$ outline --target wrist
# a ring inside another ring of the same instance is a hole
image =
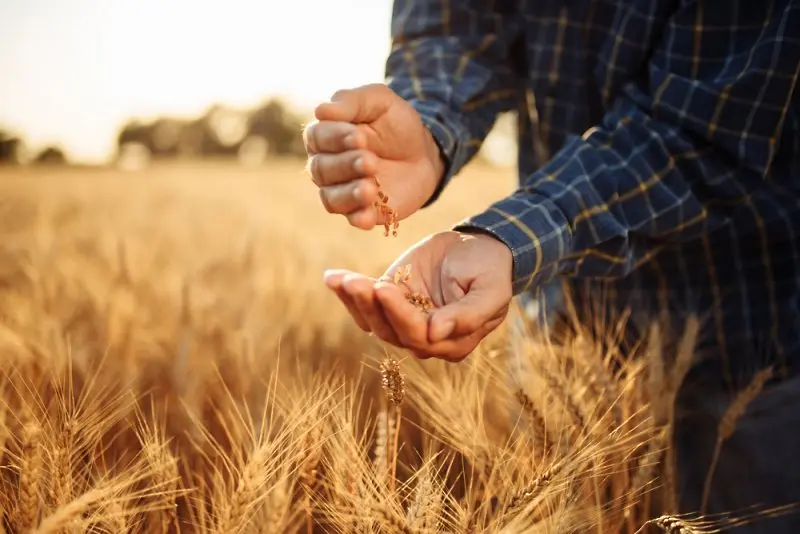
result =
[[[460,224],[455,226],[451,229],[463,236],[467,236],[484,242],[489,246],[491,250],[487,250],[487,255],[496,259],[498,266],[502,264],[502,268],[508,270],[509,282],[513,284],[516,270],[516,263],[513,249],[510,244],[492,231],[480,227],[464,224]]]
[[[435,186],[438,186],[444,176],[446,165],[444,153],[432,133],[428,128],[424,128],[426,133],[425,135],[426,141],[426,158],[432,170],[432,174],[434,178]]]
[[[496,242],[497,244],[502,245],[511,255],[512,251],[511,248],[502,240],[497,236],[491,232],[482,228],[469,226],[467,227],[461,226],[454,230],[462,234],[472,236],[479,239],[488,240],[492,242]]]
[[[498,255],[498,259],[507,259],[512,269],[513,276],[513,251],[509,245],[492,232],[476,227],[459,227],[456,231],[459,233],[485,242],[491,246],[494,253]]]

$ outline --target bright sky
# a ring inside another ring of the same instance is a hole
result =
[[[199,0],[0,0],[0,125],[20,132],[33,149],[52,142],[62,145],[73,159],[102,162],[110,153],[118,127],[131,116],[153,116],[159,114],[198,114],[214,102],[250,106],[273,94],[287,95],[302,105],[312,106],[338,89],[383,80],[384,59],[388,51],[391,0],[228,0],[224,3]]]

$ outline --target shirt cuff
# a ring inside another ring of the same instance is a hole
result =
[[[515,295],[553,279],[569,270],[569,264],[563,260],[570,249],[571,233],[568,221],[565,216],[552,201],[538,196],[513,195],[493,204],[484,212],[469,218],[455,225],[454,230],[467,232],[477,230],[488,233],[507,245],[512,252],[513,262],[513,291]]]

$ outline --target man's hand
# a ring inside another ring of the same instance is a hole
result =
[[[418,210],[433,194],[443,174],[444,167],[439,149],[428,129],[423,124],[416,110],[407,102],[384,85],[376,84],[337,92],[328,103],[320,104],[315,111],[316,119],[304,130],[304,140],[309,159],[308,164],[314,183],[319,187],[322,204],[328,212],[346,216],[352,226],[367,230],[384,222],[374,206],[379,194],[374,177],[379,178],[384,192],[389,198],[389,205],[397,211],[399,221],[406,218]]]
[[[382,278],[391,278],[397,270],[406,265],[411,265],[410,289],[430,298],[435,306],[429,317],[404,299],[405,290],[391,282],[378,280],[356,273],[339,270],[325,272],[325,282],[338,296],[361,329],[373,333],[389,343],[411,350],[420,358],[435,357],[455,362],[462,360],[471,353],[481,340],[502,323],[508,311],[512,293],[512,253],[505,244],[489,235],[449,231],[430,236],[413,246],[397,259]]]

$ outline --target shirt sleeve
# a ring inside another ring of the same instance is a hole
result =
[[[670,45],[655,50],[647,65],[648,79],[622,85],[602,123],[566,143],[551,161],[531,175],[514,194],[491,205],[487,210],[456,225],[455,229],[488,231],[511,248],[514,261],[514,294],[561,275],[613,278],[626,276],[659,248],[698,238],[731,223],[735,214],[770,177],[770,169],[779,150],[784,120],[791,105],[800,63],[800,40],[787,29],[800,27],[800,9],[792,2],[774,2],[774,15],[753,32],[753,20],[719,19],[726,9],[703,13],[695,5],[666,21],[663,42]],[[714,56],[692,58],[685,50],[697,50],[695,38],[701,40]],[[726,34],[721,40],[719,27],[750,29],[732,39]],[[702,16],[715,21],[715,29],[703,31]],[[724,62],[719,59],[719,48],[731,45]]]
[[[495,0],[489,9],[485,2],[473,0],[395,0],[391,28],[392,47],[386,63],[387,85],[417,110],[439,146],[445,161],[445,174],[426,207],[436,200],[445,186],[477,153],[500,113],[515,108],[515,70],[510,60],[510,52],[520,27],[517,0]]]

